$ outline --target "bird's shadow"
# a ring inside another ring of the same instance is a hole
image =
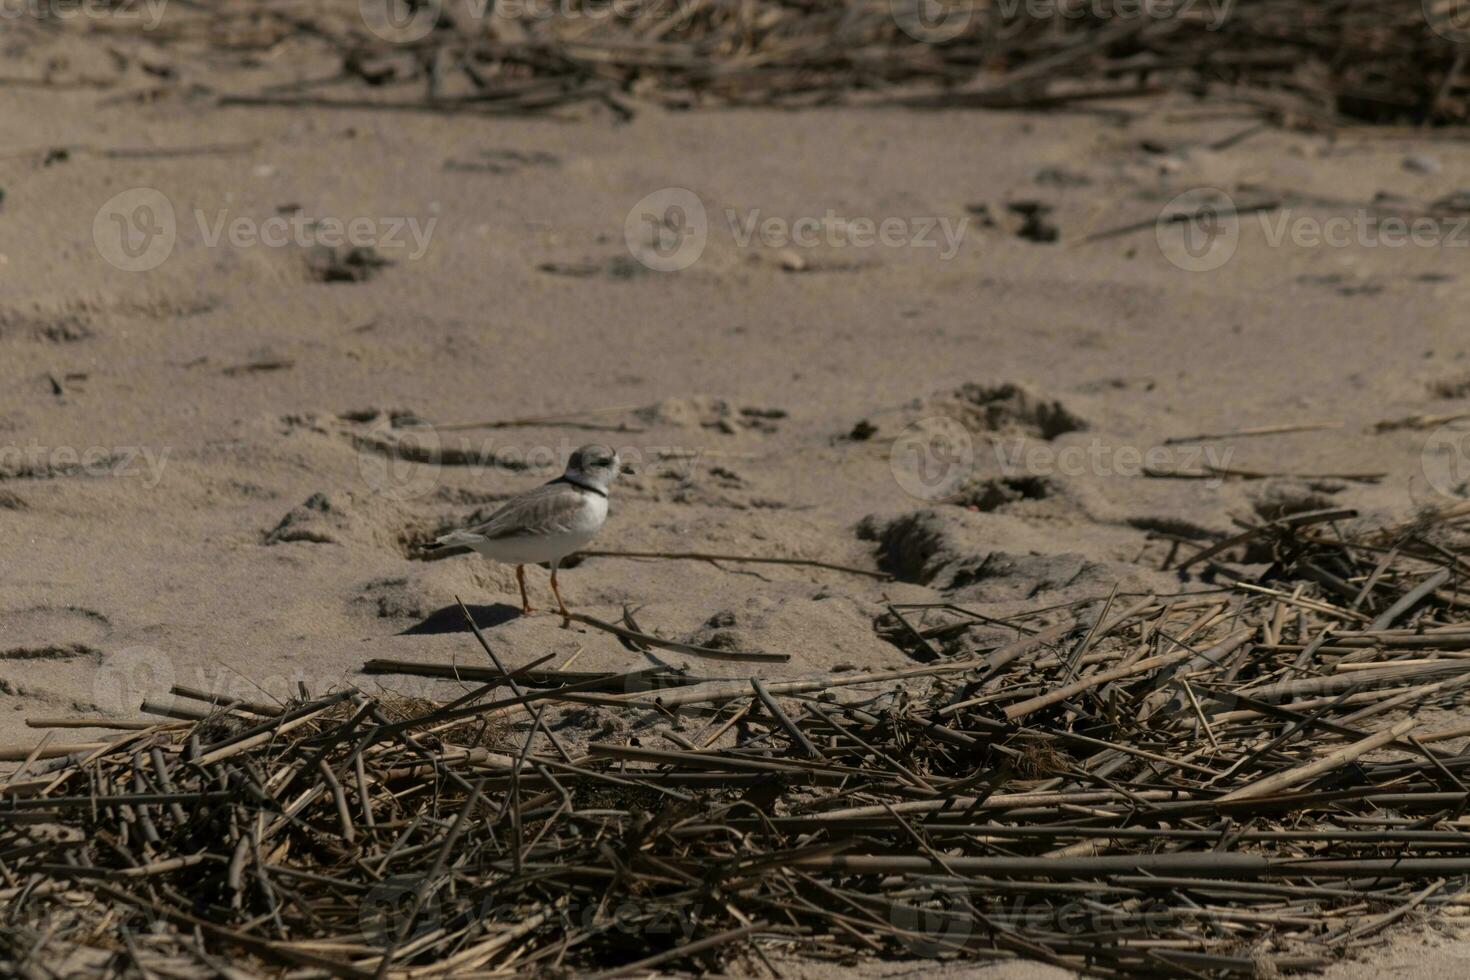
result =
[[[420,622],[402,631],[399,635],[427,635],[470,632],[469,626],[458,604],[445,606],[431,613]],[[505,603],[496,603],[488,605],[466,605],[476,625],[483,630],[494,628],[521,616],[521,610],[516,606]]]

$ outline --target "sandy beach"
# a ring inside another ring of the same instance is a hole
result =
[[[451,680],[363,674],[367,660],[483,664],[455,604],[464,601],[504,660],[623,672],[642,663],[612,635],[547,614],[522,618],[512,569],[467,557],[422,561],[426,543],[558,473],[576,445],[607,443],[637,470],[616,484],[598,550],[801,559],[844,567],[590,556],[562,568],[561,587],[573,609],[610,621],[633,609],[642,629],[679,642],[790,653],[782,676],[913,664],[876,626],[891,603],[960,603],[997,618],[1110,593],[1176,592],[1198,584],[1171,563],[1254,522],[1319,508],[1354,508],[1366,526],[1464,498],[1470,386],[1465,227],[1416,236],[1359,216],[1388,202],[1409,212],[1466,192],[1470,145],[1359,129],[1337,137],[1258,125],[1249,115],[1174,94],[1047,113],[864,107],[676,112],[644,105],[631,120],[594,106],[569,119],[195,104],[186,92],[152,100],[146,56],[111,64],[105,44],[64,32],[11,54],[8,73],[53,72],[67,84],[8,89],[0,111],[0,521],[0,744],[25,749],[43,736],[26,719],[132,716],[177,685],[266,702],[345,687],[448,700],[467,688]],[[1386,945],[1328,971],[1331,977],[1458,975],[1470,949],[1445,917],[1404,922]],[[863,976],[1044,976],[1051,967],[865,962]],[[1161,217],[1179,202],[1227,201],[1240,212],[1203,245]],[[301,68],[284,56],[249,70],[294,78]],[[792,960],[788,976],[834,976],[834,966]],[[529,569],[534,599],[552,604],[544,569]],[[100,729],[55,730],[53,742],[90,742]],[[749,665],[715,663],[700,671],[745,677]],[[417,464],[392,452],[405,442],[429,453]]]

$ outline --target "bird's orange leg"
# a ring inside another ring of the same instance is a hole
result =
[[[555,568],[552,569],[550,580],[552,590],[556,598],[560,613],[565,620],[569,621],[571,614],[565,604],[559,591],[557,580],[557,573]]]
[[[523,565],[516,564],[516,575],[522,600],[522,611],[523,615],[530,615],[534,610],[530,604],[527,592]]]

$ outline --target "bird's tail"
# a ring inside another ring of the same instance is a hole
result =
[[[473,553],[474,549],[467,545],[459,544],[438,544],[426,547],[420,550],[417,557],[425,561],[436,561],[460,555]]]

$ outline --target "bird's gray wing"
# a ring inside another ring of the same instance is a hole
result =
[[[481,523],[448,534],[438,539],[441,544],[465,544],[477,541],[536,537],[573,531],[584,504],[583,491],[572,484],[553,482],[545,484],[512,499]]]

